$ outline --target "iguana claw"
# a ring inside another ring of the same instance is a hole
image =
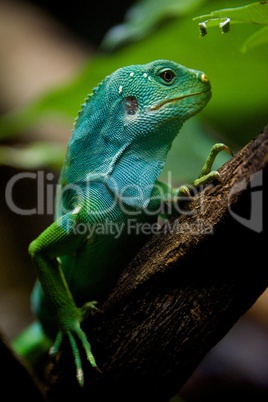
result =
[[[99,371],[96,361],[91,351],[91,346],[84,331],[81,329],[79,321],[75,321],[68,329],[64,330],[60,330],[57,335],[53,346],[51,347],[49,352],[51,356],[56,356],[59,350],[62,343],[63,337],[65,334],[68,337],[71,347],[74,358],[76,369],[76,375],[78,383],[82,388],[84,385],[84,374],[80,354],[79,348],[77,344],[77,338],[81,341],[82,345],[87,357],[87,359],[93,368]],[[81,321],[88,316],[91,311],[96,312],[102,312],[96,307],[97,301],[85,303],[80,310],[81,316]]]
[[[79,327],[75,331],[73,330],[66,331],[65,335],[67,335],[71,346],[76,368],[76,376],[79,384],[82,388],[84,385],[84,374],[78,345],[74,335],[76,335],[81,342],[84,349],[86,353],[87,359],[90,363],[93,368],[99,371],[97,364],[93,355],[91,351],[91,347],[83,330]],[[63,332],[59,331],[56,337],[54,344],[50,349],[49,354],[52,356],[56,356],[58,352],[62,342],[63,338]]]

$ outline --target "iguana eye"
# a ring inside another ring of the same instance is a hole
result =
[[[173,79],[175,76],[174,72],[171,70],[167,70],[163,71],[160,75],[161,77],[165,82],[170,83]]]

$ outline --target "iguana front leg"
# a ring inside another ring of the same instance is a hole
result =
[[[171,186],[158,180],[156,182],[155,186],[157,190],[155,193],[157,194],[161,194],[161,200],[164,202],[174,204],[179,201],[186,200],[191,197],[191,191],[192,187],[196,187],[207,184],[215,180],[220,181],[220,173],[216,170],[212,171],[212,166],[218,153],[222,151],[226,151],[228,153],[232,156],[233,154],[229,147],[222,143],[215,143],[212,147],[204,165],[198,178],[194,180],[191,189],[188,185],[183,185],[178,188],[171,187]],[[164,213],[160,213],[163,218],[167,218],[168,214]]]
[[[222,143],[217,143],[212,146],[212,147],[204,165],[201,171],[200,175],[197,179],[192,182],[195,187],[209,183],[215,180],[220,181],[220,175],[218,171],[212,171],[212,166],[218,153],[224,150],[226,152],[233,156],[233,154],[229,147]]]
[[[84,379],[79,350],[76,339],[80,340],[92,367],[97,368],[97,365],[86,336],[80,325],[88,313],[89,309],[94,308],[94,303],[87,303],[80,308],[76,306],[62,271],[58,258],[60,256],[74,253],[85,242],[85,236],[75,234],[72,229],[79,219],[78,214],[68,213],[54,222],[35,240],[29,245],[29,252],[33,260],[37,274],[46,298],[56,315],[58,323],[59,331],[51,350],[52,354],[56,354],[60,347],[64,334],[68,337],[74,357],[78,382],[83,387]]]

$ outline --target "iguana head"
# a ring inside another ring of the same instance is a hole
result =
[[[158,131],[161,126],[161,136],[166,132],[175,131],[175,136],[183,122],[204,108],[208,102],[211,96],[211,90],[210,83],[206,75],[202,72],[187,68],[172,61],[164,60],[158,60],[148,64],[125,67],[118,70],[110,76],[107,86],[108,98],[112,104],[116,100],[123,107],[125,126],[134,126],[137,120],[139,126],[143,123],[144,130],[143,134]],[[140,127],[137,131],[141,134]]]
[[[186,120],[203,109],[211,97],[211,92],[209,80],[205,74],[185,67],[172,61],[164,60],[158,60],[142,65],[136,65],[120,68],[104,79],[88,98],[79,115],[70,141],[64,168],[61,176],[66,184],[80,181],[99,180],[106,182],[109,188],[120,198],[124,198],[124,202],[139,208],[148,204],[152,188],[165,163],[167,154],[175,137]]]

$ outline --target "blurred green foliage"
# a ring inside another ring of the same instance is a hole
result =
[[[212,9],[243,6],[247,4],[244,0],[232,0],[228,1],[216,0],[168,0],[161,2],[154,0],[139,0],[129,11],[124,22],[107,33],[99,50],[69,83],[45,94],[27,107],[4,116],[0,120],[0,139],[18,138],[29,128],[36,126],[41,121],[57,115],[69,119],[71,133],[72,123],[81,104],[89,92],[108,74],[125,65],[143,63],[162,58],[171,59],[189,67],[204,71],[211,79],[213,96],[211,101],[201,114],[195,117],[185,124],[174,144],[164,173],[173,166],[176,170],[176,179],[183,182],[191,180],[197,176],[212,144],[216,141],[224,142],[235,151],[240,148],[260,132],[267,123],[268,88],[267,67],[267,45],[260,40],[260,45],[245,53],[241,53],[241,47],[250,35],[255,35],[259,27],[253,24],[231,24],[231,31],[223,36],[219,30],[211,29],[210,34],[200,39],[198,22],[192,21],[194,17],[210,13]],[[54,152],[52,160],[44,155],[53,144],[43,143],[30,148],[36,152],[34,160],[40,162],[40,167],[45,165],[51,167],[60,166],[64,152]],[[0,163],[26,168],[24,152],[28,149],[19,149],[13,159],[11,149],[6,149],[9,154],[8,158],[3,145],[0,150]],[[224,161],[224,155],[219,155],[218,165]],[[37,164],[29,163],[29,168],[38,168]]]
[[[202,37],[207,34],[207,23],[211,26],[217,26],[218,24],[222,31],[222,33],[229,32],[230,28],[230,23],[247,23],[261,25],[265,25],[265,27],[252,34],[244,43],[241,49],[244,52],[253,47],[262,44],[268,44],[268,1],[262,1],[249,4],[241,7],[220,9],[220,10],[213,11],[206,15],[201,15],[193,20],[203,20],[199,23],[200,31]]]

